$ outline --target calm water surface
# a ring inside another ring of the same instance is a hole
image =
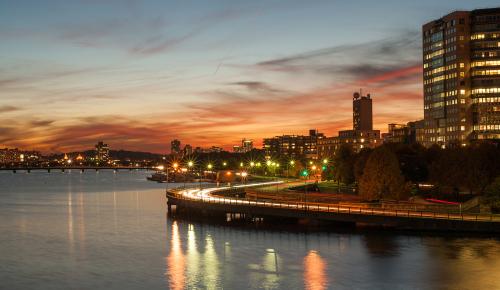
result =
[[[217,225],[167,217],[164,185],[146,181],[144,172],[65,172],[0,173],[0,289],[267,289],[500,289],[500,240],[495,238],[445,236],[407,235],[394,233],[326,232],[275,231]]]

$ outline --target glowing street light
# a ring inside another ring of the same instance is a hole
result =
[[[193,167],[194,164],[193,161],[189,161],[188,163],[188,167],[191,167],[189,168]]]
[[[292,159],[290,162],[290,166],[291,164],[293,166],[295,163],[294,159],[293,161]]]
[[[176,169],[177,169],[179,165],[176,161],[174,164],[173,162],[173,168]]]
[[[313,172],[314,171],[317,169],[316,165],[313,165],[312,168]]]
[[[222,166],[223,164],[223,166],[227,166],[227,162],[223,162]]]
[[[207,167],[209,170],[213,168],[212,164],[208,164]]]
[[[273,163],[269,160],[267,162],[266,160],[266,165],[269,166]]]
[[[253,167],[255,166],[255,163],[254,162],[250,162],[250,166]]]
[[[240,164],[240,167],[243,167],[244,165],[244,163],[242,161]]]
[[[323,164],[327,164],[328,163],[328,159],[324,159],[323,162]]]

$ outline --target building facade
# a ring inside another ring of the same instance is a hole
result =
[[[423,25],[423,45],[424,135],[423,142],[427,147],[436,144],[443,146],[464,146],[476,140],[491,139],[500,140],[500,8],[467,11],[457,11]]]
[[[420,120],[418,121],[409,122],[406,124],[396,124],[394,123],[388,124],[388,132],[381,135],[384,143],[393,143],[412,144],[419,143],[423,142],[423,127],[424,121]]]
[[[104,161],[104,162],[109,160],[109,146],[101,141],[99,141],[95,146],[96,153],[96,157],[95,157],[97,161]]]
[[[325,138],[318,141],[317,151],[318,153],[318,158],[332,158],[334,155],[336,150],[343,144],[347,144],[352,148],[354,152],[358,152],[364,148],[374,148],[382,143],[379,130],[373,130],[372,100],[370,95],[363,96],[356,91],[353,95],[353,130],[340,130],[338,136]]]
[[[303,157],[311,159],[317,158],[317,145],[320,140],[324,138],[324,134],[316,131],[318,130],[310,130],[308,135],[288,135],[276,136],[272,138],[265,138],[263,141],[263,148],[267,156],[290,158],[301,158]]]
[[[353,95],[353,129],[357,131],[366,131],[373,130],[372,100],[370,94],[365,95],[367,96],[362,96],[361,93],[355,92]]]
[[[21,151],[16,148],[17,149],[13,149],[5,148],[4,149],[0,149],[0,164],[6,164],[17,163],[21,162]]]

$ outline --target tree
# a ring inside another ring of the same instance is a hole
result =
[[[483,143],[476,146],[472,146],[466,150],[466,166],[462,166],[462,170],[466,171],[462,174],[464,178],[463,184],[471,191],[469,192],[475,191],[480,194],[482,194],[486,187],[493,181],[497,174],[496,169],[498,160],[498,150],[493,146]]]
[[[356,160],[354,164],[354,174],[355,180],[359,183],[361,178],[368,159],[372,151],[372,149],[368,148],[364,148],[356,155]]]
[[[350,184],[354,182],[353,164],[355,156],[353,152],[351,147],[347,144],[342,144],[335,153],[333,161],[333,170],[334,176],[338,183]]]
[[[396,155],[385,146],[381,146],[372,151],[368,159],[361,178],[359,186],[359,192],[363,199],[368,200],[392,199],[401,200],[406,198],[408,193],[408,188],[405,183],[404,178],[401,173]]]
[[[496,213],[500,212],[500,176],[499,176],[489,185],[486,188],[484,192],[483,203],[491,207],[492,212],[496,212]]]

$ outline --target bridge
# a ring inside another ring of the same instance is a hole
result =
[[[52,171],[60,171],[64,172],[67,170],[73,170],[83,172],[87,170],[92,170],[96,171],[103,170],[115,170],[113,171],[128,170],[130,171],[135,170],[155,170],[155,167],[139,166],[141,167],[121,166],[110,166],[106,167],[88,166],[55,166],[51,167],[14,167],[0,168],[0,171],[11,171],[14,173],[21,171],[27,172],[36,171],[46,171],[50,173]]]
[[[189,188],[171,189],[166,191],[168,209],[171,213],[173,205],[176,209],[187,210],[196,213],[240,214],[250,217],[276,217],[343,222],[358,225],[380,226],[411,230],[422,230],[494,233],[500,233],[500,215],[490,214],[479,214],[410,210],[405,210],[351,206],[337,204],[267,200],[254,200],[236,197],[244,194],[247,188],[277,185],[283,183],[279,181],[228,187],[196,188]]]

